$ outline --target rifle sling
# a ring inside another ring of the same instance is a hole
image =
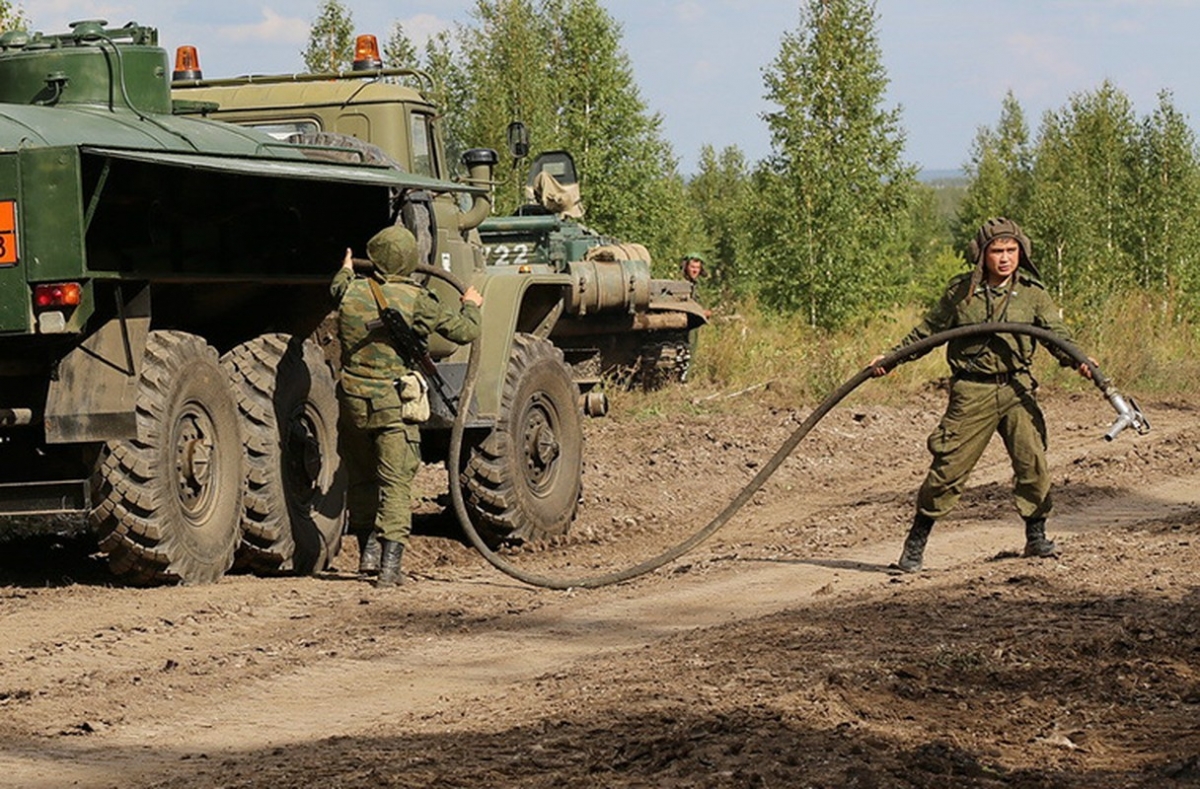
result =
[[[368,277],[367,281],[379,312],[380,318],[386,329],[390,328],[383,313],[390,307],[379,283],[372,277]],[[417,348],[421,346],[411,327],[402,315],[397,315],[409,334],[409,338]],[[405,362],[413,369],[417,369],[421,366],[419,358],[406,359]],[[393,344],[402,357],[407,356],[402,344],[393,339]]]

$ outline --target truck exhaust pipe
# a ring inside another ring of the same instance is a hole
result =
[[[459,217],[459,230],[464,231],[474,229],[490,215],[492,206],[491,190],[494,168],[498,161],[498,155],[494,149],[476,148],[465,151],[463,155],[463,162],[468,172],[466,183],[471,186],[486,187],[489,191],[475,194],[471,209]]]

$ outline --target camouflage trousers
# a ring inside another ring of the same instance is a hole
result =
[[[381,538],[407,545],[411,531],[411,487],[420,465],[420,434],[417,426],[403,423],[399,417],[399,409],[386,409],[395,412],[394,419],[385,411],[372,410],[370,399],[346,395],[343,391],[340,395],[339,451],[348,475],[347,505],[349,512],[349,530],[356,534],[367,534],[373,530]]]
[[[1036,400],[1033,380],[1026,374],[1019,374],[1006,384],[988,383],[956,379],[951,383],[949,403],[941,421],[928,438],[927,446],[933,457],[928,473],[918,493],[917,511],[935,520],[949,513],[961,497],[971,473],[995,433],[1000,434],[1010,458],[1014,475],[1014,494],[1018,512],[1024,518],[1045,518],[1051,510],[1050,477],[1046,456],[1047,437],[1044,417]]]

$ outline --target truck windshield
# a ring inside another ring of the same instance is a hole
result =
[[[410,130],[412,169],[414,173],[437,178],[434,165],[433,136],[430,126],[433,118],[427,114],[413,113],[410,119]]]

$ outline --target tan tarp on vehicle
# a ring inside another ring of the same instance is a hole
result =
[[[583,216],[583,211],[579,188],[578,184],[563,185],[552,175],[544,170],[537,174],[528,196],[547,210],[563,217],[578,219]]]

